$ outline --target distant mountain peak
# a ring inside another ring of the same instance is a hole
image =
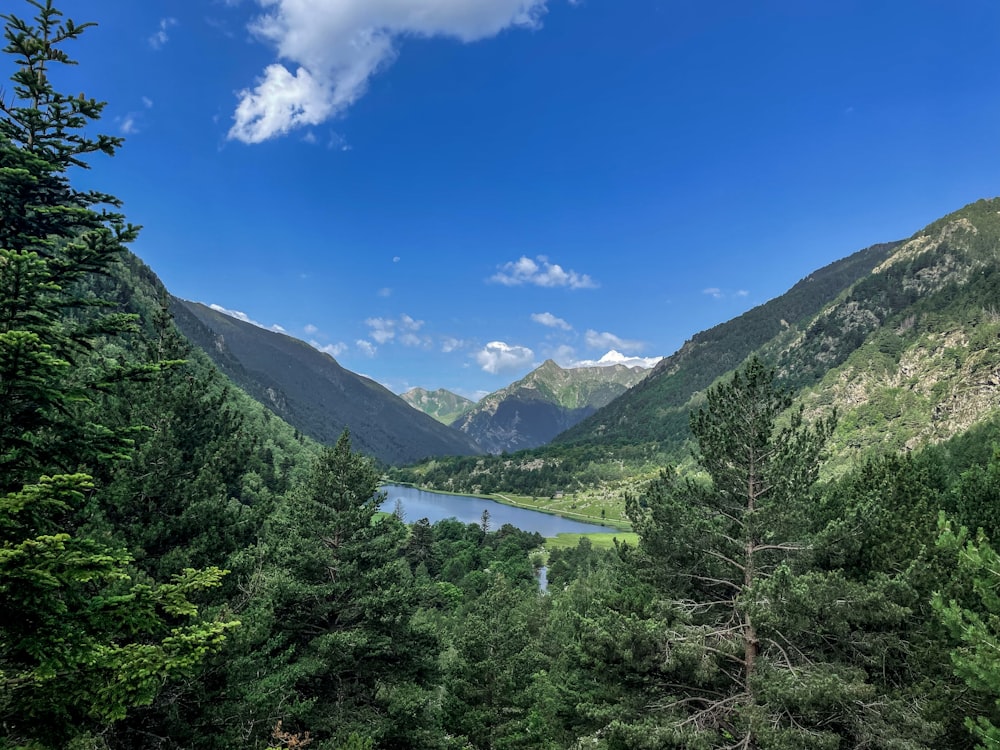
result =
[[[509,386],[486,396],[473,408],[454,422],[453,426],[472,437],[488,452],[498,453],[540,446],[550,441],[553,437],[608,403],[644,378],[650,371],[616,364],[600,366],[564,368],[549,358],[537,368]]]

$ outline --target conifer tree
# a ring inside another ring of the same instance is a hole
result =
[[[0,723],[14,744],[33,741],[61,748],[87,731],[124,716],[130,707],[149,702],[167,677],[192,670],[205,653],[218,646],[231,623],[188,623],[197,610],[187,597],[195,591],[218,584],[221,570],[186,570],[164,585],[130,580],[127,552],[82,532],[83,520],[102,498],[92,476],[98,465],[127,456],[130,432],[84,419],[85,406],[112,382],[153,368],[144,364],[130,370],[91,358],[93,346],[105,337],[125,337],[135,328],[134,319],[114,311],[91,292],[94,276],[107,273],[137,231],[117,210],[120,203],[107,193],[75,190],[69,180],[69,170],[85,167],[91,154],[113,154],[121,140],[103,135],[88,137],[83,130],[100,116],[103,104],[87,97],[61,94],[52,86],[53,68],[74,63],[63,48],[92,24],[76,25],[46,0],[26,0],[36,13],[32,21],[4,14],[4,50],[15,67],[12,92],[0,91]]]
[[[989,697],[981,714],[966,719],[966,727],[981,743],[976,747],[984,750],[1000,746],[1000,660],[996,657],[1000,649],[1000,556],[991,546],[981,530],[974,540],[969,538],[969,531],[961,526],[957,531],[949,524],[942,521],[942,529],[939,546],[958,555],[962,571],[968,578],[978,602],[976,607],[966,607],[954,599],[948,600],[938,593],[934,600],[935,610],[959,644],[952,652],[952,660],[956,672],[975,691]]]
[[[757,618],[764,599],[760,589],[791,555],[803,550],[803,515],[814,493],[824,443],[834,424],[832,417],[807,427],[800,411],[792,412],[785,427],[778,422],[791,405],[791,396],[776,385],[774,372],[754,357],[730,379],[707,390],[706,405],[691,416],[691,430],[697,442],[696,458],[708,477],[679,480],[673,472],[664,472],[643,498],[629,501],[629,511],[641,539],[641,548],[662,590],[671,598],[672,622],[665,636],[667,655],[665,669],[683,689],[662,699],[659,707],[673,719],[662,741],[680,746],[709,739],[720,747],[761,748],[761,735],[782,726],[793,734],[796,721],[772,721],[761,695],[762,673],[781,661],[788,652],[787,634],[761,631]]]

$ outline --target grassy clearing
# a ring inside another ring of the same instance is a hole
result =
[[[578,534],[562,533],[553,538],[546,539],[545,546],[547,550],[572,548],[577,546],[581,539],[587,538],[596,549],[610,549],[614,547],[614,540],[616,539],[634,546],[638,544],[638,534],[631,532],[614,532],[612,533],[598,533]]]
[[[524,496],[505,493],[497,493],[489,497],[505,504],[558,515],[568,518],[605,525],[624,530],[630,530],[631,526],[624,514],[624,503],[620,498],[609,495],[603,496],[591,496],[580,493],[565,494],[556,498]]]

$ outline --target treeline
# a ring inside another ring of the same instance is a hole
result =
[[[0,688],[0,747],[41,749],[406,748],[606,748],[962,748],[999,742],[998,561],[986,539],[1000,533],[1000,458],[982,431],[909,456],[875,456],[826,486],[817,481],[835,415],[811,424],[783,417],[791,402],[771,370],[755,359],[706,394],[704,406],[688,419],[698,466],[683,475],[670,467],[627,503],[640,543],[600,552],[587,544],[546,554],[538,534],[453,521],[407,525],[380,506],[379,472],[342,437],[333,448],[316,447],[231,386],[175,332],[156,278],[124,249],[135,234],[109,195],[73,189],[67,174],[90,156],[114,152],[118,139],[81,134],[101,114],[99,102],[55,92],[47,69],[67,61],[62,47],[86,29],[63,19],[50,1],[37,3],[34,22],[6,15],[5,50],[15,62],[13,97],[0,114]],[[553,486],[599,456],[567,448]],[[652,463],[656,449],[635,448],[631,461]],[[535,578],[547,564],[548,592]]]
[[[553,444],[541,449],[533,449],[498,455],[436,458],[414,466],[387,468],[387,475],[392,481],[415,484],[431,489],[466,494],[514,493],[524,496],[549,497],[610,484],[618,484],[632,476],[653,474],[666,458],[656,444],[602,446]]]

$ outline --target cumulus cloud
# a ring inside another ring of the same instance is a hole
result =
[[[516,345],[512,345],[499,341],[488,342],[485,347],[475,354],[476,361],[484,371],[492,374],[519,369],[531,364],[534,359],[534,352],[529,348]]]
[[[317,125],[344,111],[363,95],[372,76],[392,63],[398,53],[398,40],[406,36],[454,38],[467,43],[491,37],[510,27],[536,28],[549,0],[337,0],[257,0],[263,12],[249,24],[252,35],[274,47],[280,61],[267,66],[252,88],[241,90],[229,138],[255,144],[287,133],[295,128]]]
[[[356,346],[361,353],[369,357],[374,357],[378,349],[370,342],[363,339],[356,340]]]
[[[313,324],[306,324],[303,329],[306,334],[312,335],[318,332],[319,328]]]
[[[246,313],[236,310],[228,309],[217,304],[210,304],[209,308],[213,310],[242,321],[253,325],[263,329],[282,333],[286,332],[284,328],[276,323],[269,326],[263,324],[249,317]]]
[[[610,350],[598,360],[577,360],[568,362],[562,366],[570,368],[593,367],[611,366],[620,364],[629,367],[640,367],[647,369],[654,367],[663,357],[649,357],[627,356],[615,350]]]
[[[607,332],[599,332],[591,329],[586,331],[585,336],[586,345],[592,349],[612,349],[631,353],[640,351],[644,346],[643,342],[632,340],[623,339],[613,333]]]
[[[153,49],[160,50],[169,40],[169,36],[168,31],[178,24],[177,18],[167,17],[160,20],[158,30],[147,39],[150,45]]]
[[[568,322],[548,312],[536,313],[531,315],[531,319],[535,322],[550,328],[558,328],[567,331],[571,331],[572,327]]]
[[[702,293],[711,297],[715,299],[721,299],[723,296],[721,289],[714,287],[703,289]]]
[[[523,256],[518,260],[504,264],[490,280],[506,286],[518,286],[527,284],[543,287],[568,287],[572,289],[581,289],[596,288],[597,284],[590,276],[571,270],[564,270],[560,265],[551,263],[546,256],[538,256],[534,259]]]
[[[417,320],[406,314],[402,314],[398,319],[378,317],[366,319],[365,323],[369,328],[369,336],[381,345],[394,340],[406,346],[415,346],[426,345],[430,342],[424,337],[418,336],[417,332],[424,326],[424,321]]]

